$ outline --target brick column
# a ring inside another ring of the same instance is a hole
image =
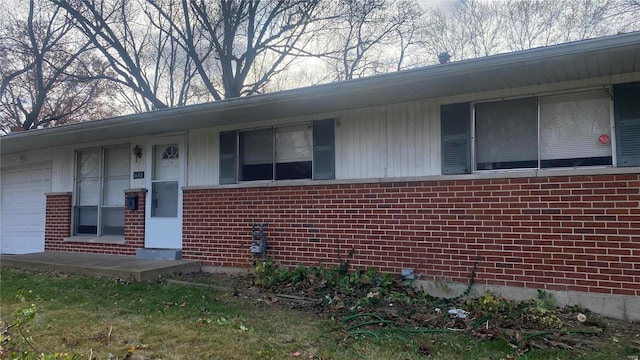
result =
[[[45,250],[59,250],[64,238],[69,237],[71,233],[72,205],[72,193],[52,193],[46,194],[45,236]]]
[[[128,210],[125,206],[124,232],[124,236],[127,247],[135,249],[140,248],[144,248],[145,226],[145,219],[146,189],[129,189],[125,191],[125,201],[128,196],[138,195],[138,210]]]

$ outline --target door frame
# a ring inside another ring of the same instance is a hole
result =
[[[147,174],[145,182],[145,187],[147,188],[145,206],[145,231],[144,248],[159,248],[182,249],[183,188],[186,184],[187,154],[187,138],[186,134],[174,134],[172,135],[158,136],[149,139],[146,145],[147,160],[145,166],[145,170]],[[155,154],[154,153],[154,146],[172,143],[178,144],[179,150],[179,158],[180,176],[178,177],[177,222],[177,228],[175,233],[178,235],[179,241],[178,246],[164,247],[153,246],[153,239],[154,233],[150,231],[154,221],[159,221],[151,217],[151,210],[153,193],[154,169]]]

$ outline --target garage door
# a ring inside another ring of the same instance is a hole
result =
[[[51,163],[41,163],[36,165],[23,166],[16,168],[3,169],[1,178],[1,236],[0,241],[2,254],[20,254],[44,251],[45,207],[45,193],[51,191]]]

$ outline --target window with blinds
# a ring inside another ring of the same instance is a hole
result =
[[[612,132],[611,119],[611,103],[608,88],[571,93],[482,103],[475,104],[475,170],[482,170],[533,168],[548,168],[594,166],[605,166],[613,164],[611,137]],[[456,160],[462,160],[462,156],[453,153],[445,148],[442,153],[445,159],[450,155],[456,155]],[[443,143],[448,139],[444,136]]]
[[[571,167],[612,164],[612,151],[609,136],[611,132],[610,107],[610,100],[609,93],[603,90],[540,97],[540,159],[542,168],[557,167]]]

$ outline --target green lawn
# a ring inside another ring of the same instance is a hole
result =
[[[34,320],[24,327],[24,337],[29,338],[29,347],[16,327],[9,329],[13,342],[31,354],[63,352],[77,354],[79,359],[179,359],[423,359],[515,359],[516,351],[504,341],[480,341],[466,335],[444,334],[415,334],[404,336],[397,335],[378,340],[366,336],[356,339],[347,336],[339,320],[319,319],[314,313],[294,310],[255,299],[216,291],[207,288],[161,283],[122,283],[109,279],[98,279],[71,275],[45,274],[2,268],[0,293],[1,309],[0,315],[6,327],[11,322],[15,311],[35,306],[37,310]],[[522,359],[573,359],[577,354],[556,350],[536,350],[525,354]],[[586,359],[624,359],[633,354],[618,346],[603,353],[588,353]]]

